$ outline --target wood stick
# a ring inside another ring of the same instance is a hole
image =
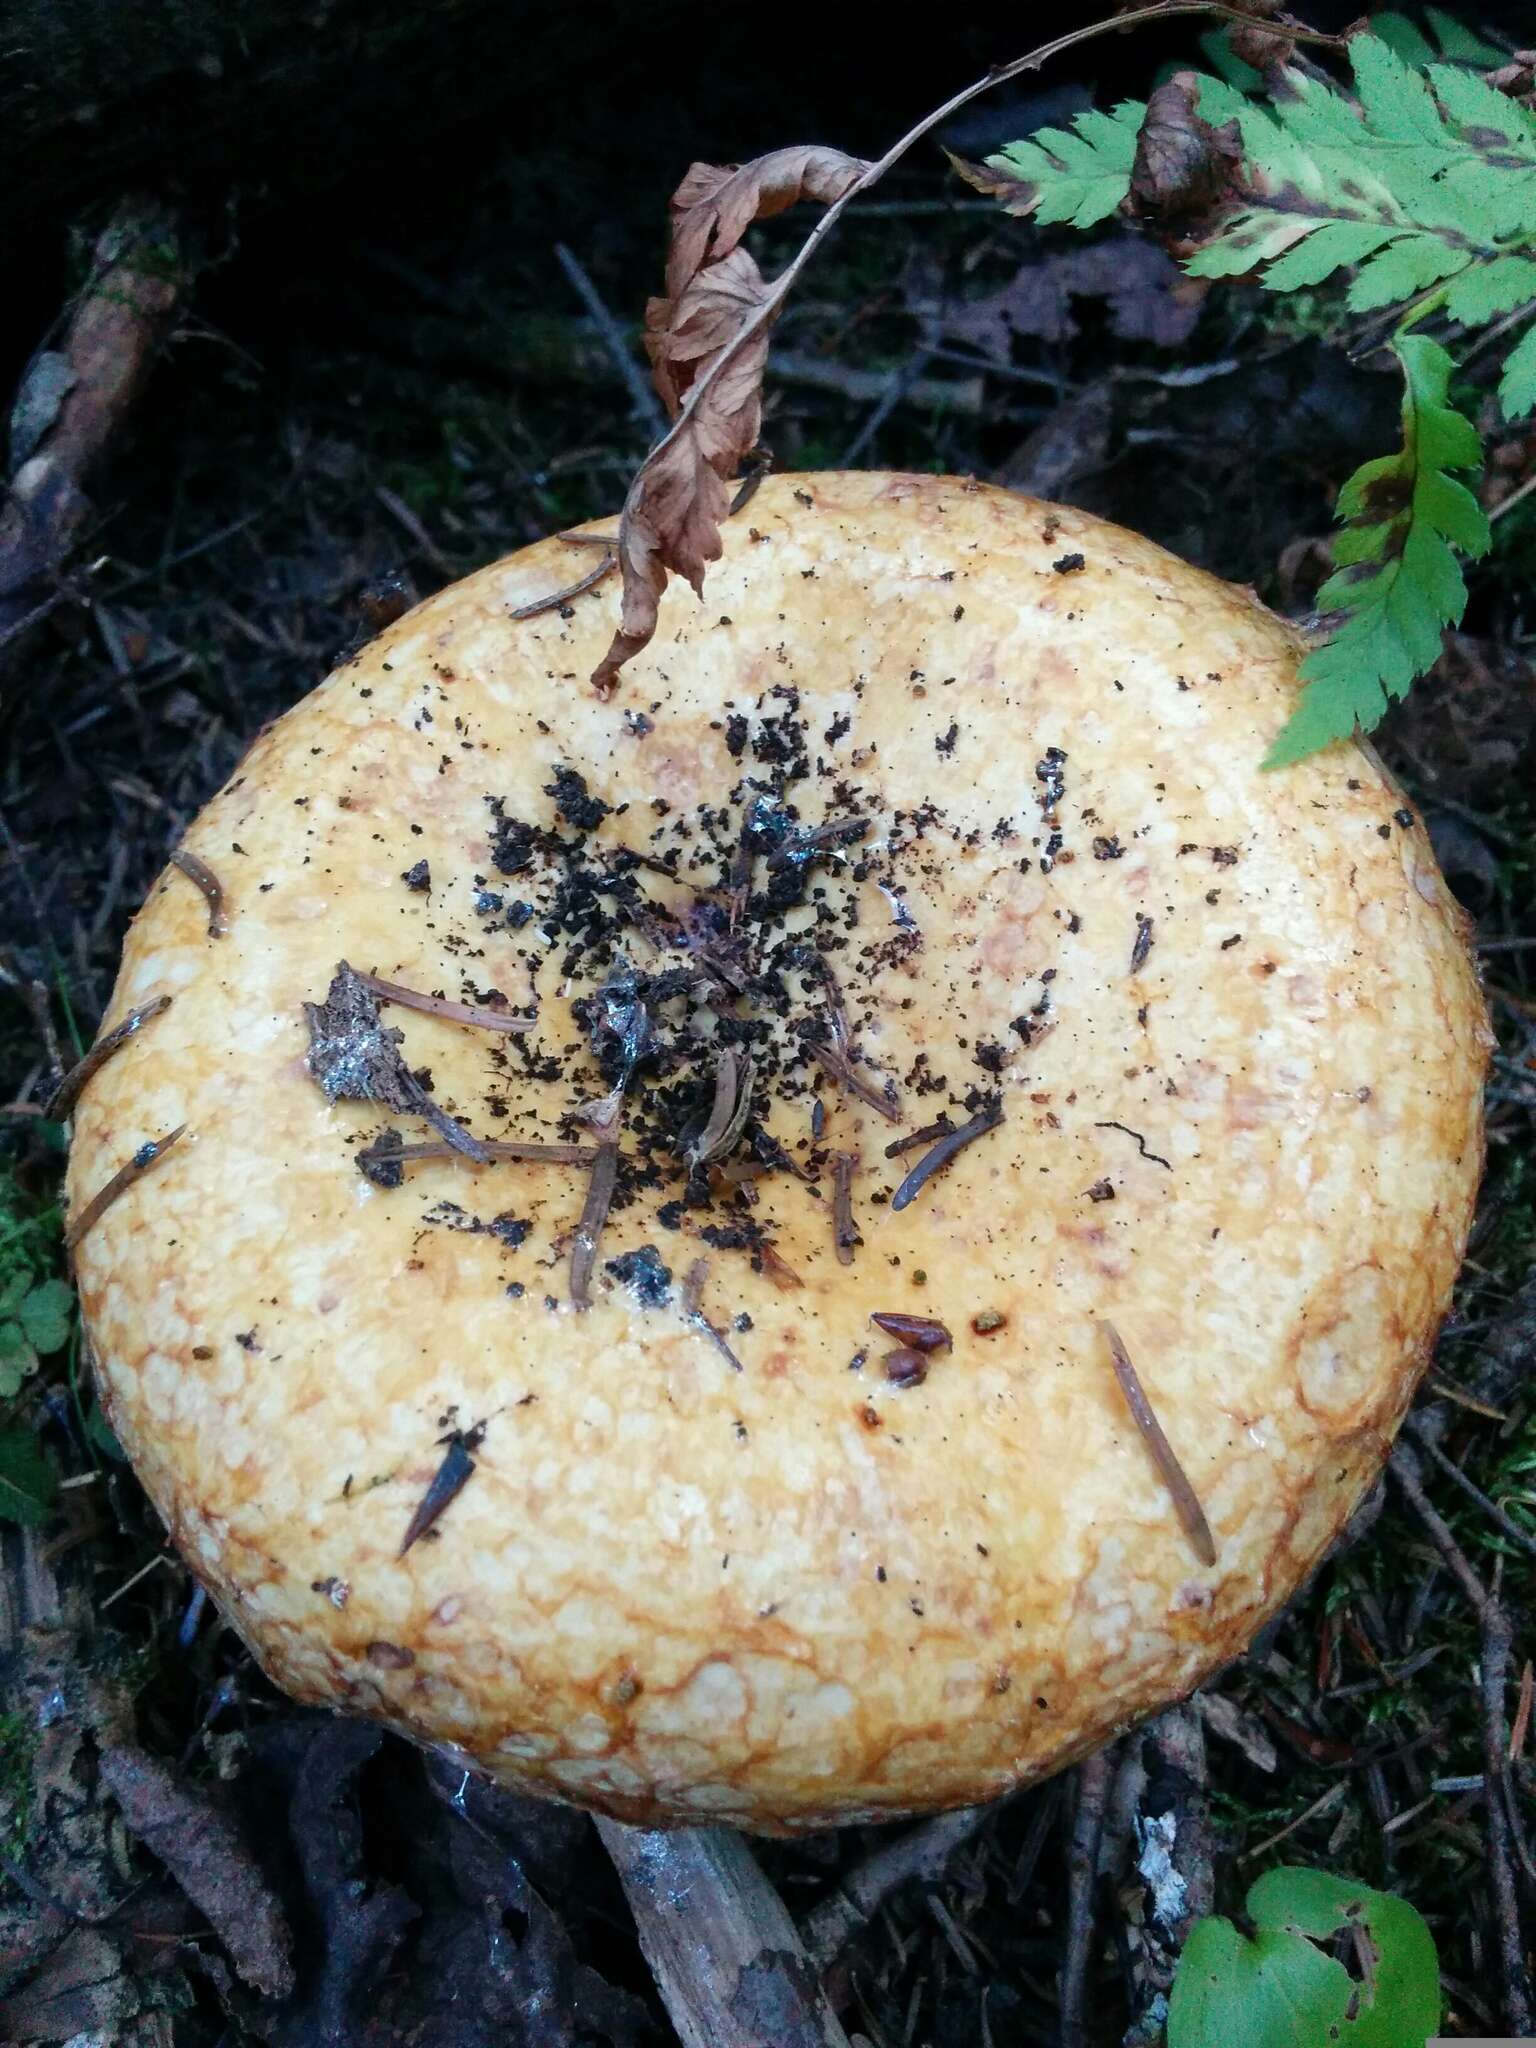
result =
[[[1086,1759],[1077,1769],[1075,1810],[1068,1854],[1068,1924],[1059,1982],[1060,2016],[1059,2032],[1060,2048],[1086,2048],[1086,1981],[1098,1915],[1098,1857],[1101,1832],[1116,1765],[1112,1747]]]
[[[183,295],[187,274],[177,218],[152,201],[126,200],[96,242],[92,270],[57,349],[39,350],[24,381],[17,410],[33,413],[25,448],[0,512],[0,646],[13,654],[26,626],[49,609],[54,585],[92,509],[84,487],[129,413],[156,359]]]
[[[1133,1879],[1140,1908],[1127,1914],[1132,2014],[1124,2048],[1151,2048],[1163,2039],[1174,1972],[1180,1952],[1194,1923],[1213,1909],[1215,1888],[1204,1723],[1195,1705],[1183,1704],[1168,1709],[1129,1741],[1138,1779],[1133,1817]]]
[[[596,1826],[619,1875],[635,1919],[640,1944],[683,2048],[849,2048],[847,2036],[829,2005],[781,1898],[767,1881],[739,1832],[721,1827],[650,1831],[599,1817]]]

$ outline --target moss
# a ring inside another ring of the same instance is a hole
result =
[[[29,1838],[34,1802],[33,1765],[39,1737],[28,1716],[18,1710],[0,1714],[0,1844],[8,1856],[17,1857],[24,1851]]]

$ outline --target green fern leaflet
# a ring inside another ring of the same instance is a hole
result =
[[[1300,672],[1305,686],[1299,705],[1269,751],[1266,766],[1284,765],[1379,722],[1391,697],[1400,697],[1439,654],[1443,627],[1461,616],[1467,594],[1454,549],[1474,557],[1485,551],[1491,539],[1487,520],[1471,490],[1447,472],[1475,469],[1482,458],[1476,430],[1447,400],[1452,361],[1446,350],[1424,337],[1404,336],[1393,345],[1405,377],[1402,451],[1359,468],[1340,492],[1337,511],[1345,523],[1334,544],[1336,571],[1318,594],[1318,610],[1343,616],[1328,642],[1308,656]]]
[[[999,199],[1010,214],[1032,216],[1040,225],[1067,224],[1083,229],[1099,224],[1115,212],[1128,190],[1144,108],[1140,102],[1125,102],[1108,114],[1091,109],[1077,115],[1070,130],[1043,128],[1028,140],[1014,143],[979,166],[951,156],[955,168],[975,187]]]

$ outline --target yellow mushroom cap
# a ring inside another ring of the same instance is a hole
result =
[[[223,888],[221,937],[188,873],[168,867],[132,928],[108,1019],[172,997],[87,1084],[78,1108],[68,1191],[74,1217],[140,1147],[185,1124],[183,1138],[89,1225],[76,1258],[106,1410],[177,1543],[270,1676],[294,1695],[376,1717],[522,1788],[647,1822],[719,1819],[774,1832],[980,1801],[1051,1770],[1200,1683],[1294,1593],[1379,1469],[1448,1304],[1479,1177],[1486,1020],[1462,925],[1421,829],[1373,755],[1350,745],[1274,774],[1258,765],[1294,697],[1298,639],[1251,598],[1105,522],[956,479],[838,473],[770,479],[728,528],[702,599],[674,585],[655,640],[604,702],[587,681],[614,628],[617,578],[523,621],[513,611],[576,580],[593,558],[556,538],[495,564],[417,607],[262,735],[185,840]],[[342,963],[410,990],[536,1017],[523,1035],[385,1003],[414,1108],[323,1091],[304,1005],[323,1005]],[[619,1154],[611,1210],[593,1212],[590,1165],[449,1155],[360,1170],[358,1153],[437,1137],[420,1104],[481,1140],[593,1145],[608,1096]],[[1107,1324],[1210,1532],[1206,1547],[1135,1417]],[[902,1361],[872,1314],[936,1320],[950,1343]],[[572,1301],[572,1251],[585,1211],[594,1242],[588,1307]],[[977,1125],[899,1202],[934,1141],[902,1138]]]

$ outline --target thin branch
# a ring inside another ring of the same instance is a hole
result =
[[[829,1043],[808,1040],[805,1050],[840,1086],[890,1121],[900,1121],[901,1110],[888,1081],[885,1085],[887,1093],[879,1090],[860,1073],[850,1056]]]
[[[418,1162],[468,1159],[471,1165],[500,1161],[592,1167],[598,1158],[596,1146],[562,1142],[484,1140],[482,1162],[445,1141],[400,1142],[398,1132],[386,1131],[356,1155],[356,1162],[364,1177],[384,1185],[398,1185],[398,1168]]]
[[[563,271],[598,329],[631,398],[635,418],[654,436],[663,433],[666,425],[665,415],[653,389],[636,362],[630,344],[602,299],[588,273],[571,250],[565,244],[556,244],[554,253]]]
[[[619,1153],[615,1135],[618,1115],[616,1111],[596,1127],[600,1134],[581,1217],[571,1242],[570,1269],[571,1298],[576,1307],[584,1309],[591,1305],[590,1283],[600,1241],[617,1182]]]
[[[844,1875],[830,1895],[818,1903],[802,1922],[802,1935],[811,1963],[824,1972],[894,1893],[909,1883],[933,1885],[942,1881],[956,1853],[999,1811],[1001,1802],[943,1813],[883,1844]]]
[[[1059,2036],[1061,2048],[1084,2048],[1087,2040],[1085,2005],[1086,1981],[1098,1913],[1098,1850],[1114,1772],[1114,1753],[1112,1747],[1086,1759],[1077,1769],[1075,1810],[1068,1852],[1068,1922],[1059,1983]]]
[[[609,548],[593,569],[567,586],[520,606],[513,608],[510,615],[516,621],[524,621],[565,605],[568,601],[589,591],[602,582],[617,564],[618,556]]]
[[[1508,1745],[1505,1697],[1510,1668],[1513,1632],[1508,1613],[1486,1588],[1427,1494],[1416,1452],[1400,1439],[1388,1467],[1477,1615],[1480,1638],[1479,1668],[1484,1789],[1483,1804],[1490,1892],[1496,1929],[1505,2018],[1514,2037],[1536,2034],[1536,2013],[1526,1961],[1507,1799]]]

